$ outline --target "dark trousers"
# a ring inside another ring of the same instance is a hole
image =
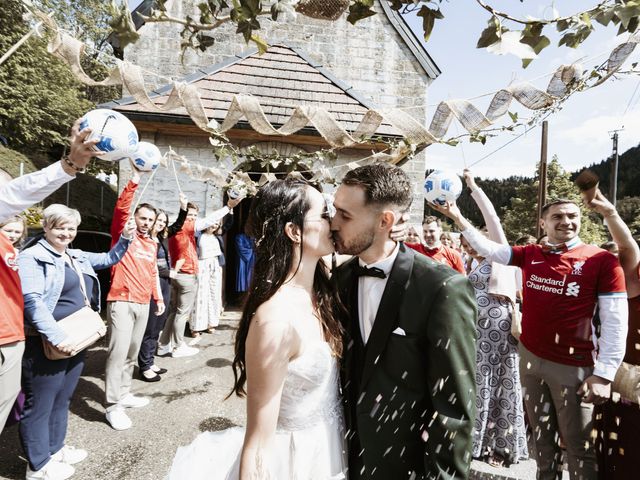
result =
[[[148,370],[154,365],[154,357],[160,333],[164,325],[169,313],[171,285],[169,278],[160,277],[160,285],[163,298],[165,302],[166,308],[162,315],[159,316],[155,315],[156,307],[156,302],[152,299],[150,305],[148,321],[138,356],[138,363],[141,373]]]
[[[81,352],[70,359],[50,360],[44,356],[41,337],[27,337],[22,364],[22,388],[25,395],[24,409],[20,422],[19,431],[23,449],[32,470],[37,471],[47,464],[52,454],[56,453],[65,445],[70,400],[76,388],[84,366],[85,352]]]

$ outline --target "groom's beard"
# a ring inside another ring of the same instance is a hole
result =
[[[333,232],[333,237],[337,254],[358,255],[369,248],[373,244],[374,238],[374,232],[371,230],[362,233],[356,236],[350,241],[346,241],[342,239],[339,232]]]

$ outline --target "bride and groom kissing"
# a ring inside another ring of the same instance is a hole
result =
[[[253,201],[247,231],[256,241],[256,264],[236,338],[233,393],[247,397],[247,427],[200,434],[189,446],[178,449],[168,479],[271,479],[276,480],[381,479],[463,479],[468,477],[475,396],[475,295],[466,278],[391,239],[391,231],[411,205],[413,190],[409,177],[400,168],[383,163],[356,168],[347,173],[335,194],[333,217],[321,193],[301,179],[274,180],[261,188]],[[355,256],[330,272],[321,258],[335,251]]]

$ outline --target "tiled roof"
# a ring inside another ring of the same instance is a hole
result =
[[[224,62],[201,69],[182,80],[198,87],[207,116],[220,121],[224,120],[234,95],[241,94],[251,95],[257,98],[262,106],[268,119],[275,128],[285,123],[297,105],[318,105],[328,110],[348,132],[355,130],[365,114],[373,105],[308,57],[298,49],[283,45],[275,45],[262,55],[252,51],[234,57]],[[102,106],[124,112],[154,114],[141,106],[130,96]],[[154,91],[150,96],[156,105],[163,105],[173,85],[168,85]],[[383,123],[376,133],[385,136],[401,136],[400,132],[388,124]],[[183,107],[171,112],[172,116],[188,116]]]

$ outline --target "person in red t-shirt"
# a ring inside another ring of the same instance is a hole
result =
[[[184,330],[196,300],[197,287],[198,259],[196,245],[195,232],[204,230],[213,225],[232,211],[234,207],[240,203],[242,197],[234,199],[229,198],[226,206],[213,212],[205,218],[197,218],[199,208],[191,202],[187,206],[187,218],[181,230],[168,240],[172,267],[176,272],[176,276],[172,282],[172,310],[165,323],[159,342],[158,355],[170,355],[175,358],[191,356],[200,352],[197,348],[188,346],[184,341]]]
[[[17,253],[11,241],[5,235],[0,235],[0,313],[0,368],[0,432],[3,430],[5,423],[20,389],[21,377],[21,362],[24,350],[23,298],[16,259]],[[79,130],[79,119],[71,129],[71,142],[68,156],[41,170],[15,179],[0,187],[0,221],[4,221],[34,204],[43,200],[65,183],[74,179],[77,172],[83,171],[93,156],[102,153],[93,149],[98,140],[86,140],[91,133],[90,129]]]
[[[125,408],[136,408],[146,406],[149,402],[148,398],[136,396],[130,392],[133,372],[146,327],[151,299],[156,303],[156,315],[161,315],[166,307],[161,292],[157,264],[157,243],[148,235],[156,217],[156,209],[147,203],[138,204],[133,214],[136,225],[136,234],[122,260],[112,268],[111,285],[107,298],[107,308],[109,339],[105,376],[106,416],[107,422],[116,430],[124,430],[130,428],[132,424],[125,412]],[[133,176],[121,193],[115,205],[111,228],[112,245],[118,241],[131,214],[132,203],[140,180],[140,172],[132,166]]]
[[[447,265],[460,273],[465,274],[465,269],[461,255],[454,249],[442,244],[440,239],[442,234],[441,222],[440,219],[434,216],[426,216],[423,222],[423,237],[426,244],[416,243],[406,243],[407,246],[427,256],[440,263]]]
[[[581,224],[579,206],[570,200],[560,199],[543,206],[540,222],[548,237],[546,245],[505,246],[490,241],[474,228],[461,214],[455,203],[433,207],[453,219],[460,228],[463,236],[482,256],[496,262],[520,267],[523,273],[524,291],[522,330],[520,341],[520,376],[525,393],[525,406],[533,429],[537,455],[538,480],[555,480],[562,467],[558,439],[560,433],[566,445],[571,479],[595,479],[597,475],[595,452],[591,436],[593,404],[602,404],[610,397],[612,381],[625,353],[628,311],[623,271],[615,256],[597,247],[583,244],[578,237]],[[599,312],[600,336],[595,338],[593,319],[597,307]]]

